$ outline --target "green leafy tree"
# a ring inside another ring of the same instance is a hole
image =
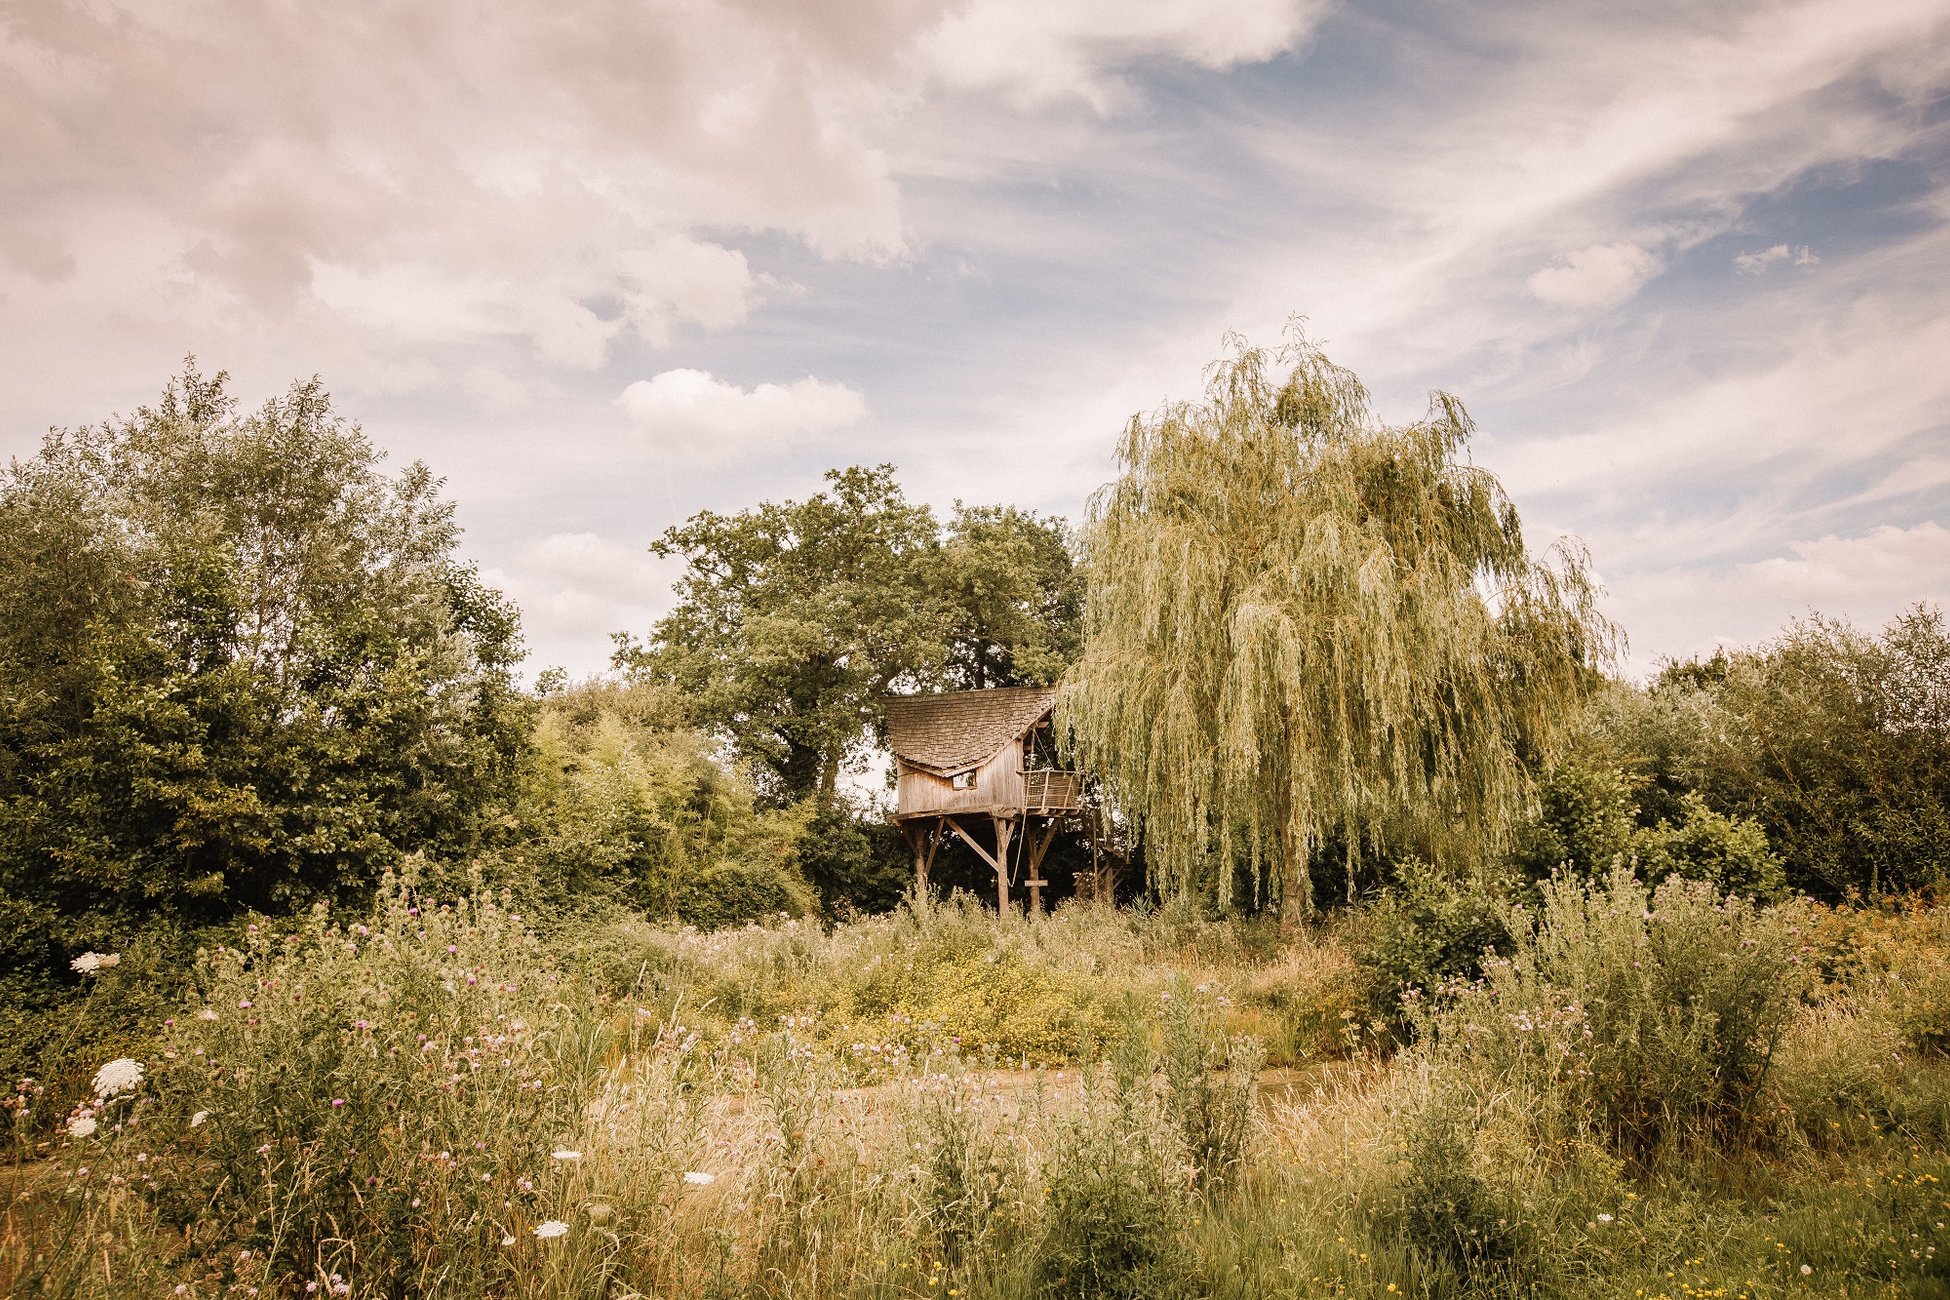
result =
[[[1512,859],[1521,874],[1539,880],[1560,869],[1595,878],[1611,869],[1630,853],[1639,810],[1635,800],[1637,781],[1620,767],[1572,758],[1556,766],[1539,781],[1535,815],[1525,820],[1514,836]]]
[[[1120,805],[1141,825],[1153,874],[1162,888],[1232,899],[1238,859],[1292,920],[1314,906],[1316,859],[1330,842],[1347,865],[1350,890],[1361,854],[1393,846],[1443,861],[1482,853],[1526,802],[1532,771],[1548,756],[1615,647],[1616,631],[1599,616],[1583,556],[1567,550],[1545,565],[1527,551],[1516,511],[1491,474],[1461,459],[1473,425],[1456,399],[1437,394],[1425,419],[1399,428],[1377,423],[1360,383],[1299,335],[1278,355],[1244,345],[1212,370],[1204,402],[1174,404],[1130,423],[1119,450],[1123,474],[1096,498],[1083,546],[1088,589],[1083,656],[1068,678],[1062,713],[1084,764],[1104,777]]]
[[[1540,782],[1537,813],[1518,829],[1512,859],[1520,873],[1535,881],[1560,871],[1595,879],[1620,866],[1630,867],[1654,883],[1675,874],[1747,896],[1773,900],[1786,892],[1782,864],[1770,847],[1764,828],[1752,818],[1725,815],[1709,807],[1698,791],[1686,790],[1669,808],[1662,802],[1649,811],[1639,796],[1651,783],[1622,769],[1575,759],[1560,764]]]
[[[1053,683],[1078,655],[1083,582],[1072,558],[1066,523],[1010,507],[967,507],[958,503],[943,546],[940,587],[950,606],[945,672],[947,683],[965,689]]]
[[[527,741],[527,703],[510,676],[521,649],[515,611],[453,555],[458,531],[425,466],[383,475],[380,455],[312,379],[245,415],[219,375],[207,379],[188,367],[153,406],[99,427],[51,434],[35,457],[15,462],[0,480],[0,916],[16,966],[50,968],[66,960],[56,944],[113,944],[140,925],[218,921],[247,908],[284,912],[314,897],[358,894],[406,851],[458,857],[477,849],[503,818]]]
[[[926,679],[940,671],[950,612],[940,589],[940,548],[933,511],[906,500],[889,465],[828,471],[829,489],[801,501],[769,502],[733,516],[704,512],[669,530],[651,548],[659,557],[682,556],[687,569],[677,585],[678,606],[653,628],[646,644],[619,635],[616,665],[644,679],[670,683],[690,701],[696,722],[728,739],[737,757],[755,767],[766,794],[783,804],[816,794],[831,798],[843,764],[869,742],[879,719],[879,698],[898,682]]]
[[[1716,810],[1757,820],[1784,864],[1790,886],[1829,897],[1884,894],[1940,885],[1950,878],[1950,642],[1940,610],[1918,605],[1876,635],[1864,634],[1844,622],[1819,618],[1797,624],[1762,650],[1731,654],[1702,674],[1695,665],[1679,665],[1665,673],[1650,694],[1673,698],[1672,713],[1683,726],[1674,764],[1680,779]]]
[[[686,726],[683,709],[669,688],[649,683],[593,682],[551,691],[541,704],[532,763],[517,816],[523,833],[509,851],[512,883],[557,908],[606,900],[664,919],[711,927],[812,910],[812,893],[801,872],[800,858],[814,810],[807,804],[784,810],[759,810],[748,780],[715,761],[709,739]]]

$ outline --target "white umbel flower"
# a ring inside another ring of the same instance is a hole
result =
[[[119,964],[119,954],[111,953],[106,954],[89,951],[74,958],[70,964],[72,970],[85,975],[97,974],[100,970],[113,967]]]
[[[708,1186],[715,1181],[716,1176],[712,1173],[696,1171],[688,1171],[683,1176],[683,1181],[687,1184],[694,1186]]]
[[[210,1112],[206,1110],[198,1110],[192,1117],[189,1122],[189,1126],[193,1128],[201,1126],[209,1117]]]
[[[581,1153],[576,1150],[564,1148],[554,1150],[551,1154],[551,1158],[557,1161],[576,1161],[582,1158]]]
[[[547,1240],[558,1238],[566,1234],[569,1229],[565,1222],[558,1220],[547,1220],[535,1226],[533,1233],[538,1239]]]
[[[97,1129],[97,1123],[95,1119],[89,1116],[84,1115],[73,1118],[68,1125],[68,1130],[71,1136],[77,1138],[85,1138],[93,1135]]]
[[[99,1098],[108,1099],[134,1090],[139,1084],[145,1072],[145,1067],[139,1062],[131,1058],[118,1058],[108,1062],[97,1071],[93,1078],[93,1088]]]

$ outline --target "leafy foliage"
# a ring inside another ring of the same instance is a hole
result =
[[[1257,1079],[1266,1054],[1258,1041],[1227,1038],[1222,1031],[1209,993],[1180,978],[1166,994],[1159,1018],[1163,1039],[1160,1063],[1164,1081],[1164,1110],[1181,1142],[1195,1189],[1211,1197],[1229,1191],[1236,1181],[1253,1125]]]
[[[1448,1265],[1479,1287],[1491,1290],[1498,1281],[1518,1281],[1536,1252],[1524,1225],[1512,1208],[1476,1167],[1475,1133],[1470,1116],[1454,1097],[1438,1097],[1423,1106],[1407,1122],[1405,1167],[1398,1190],[1402,1231],[1417,1253]]]
[[[1063,521],[1010,507],[968,507],[958,503],[942,549],[943,590],[951,612],[944,675],[947,684],[962,689],[1051,684],[1078,655],[1082,590],[1081,573],[1072,565],[1070,535]]]
[[[1533,878],[1544,878],[1560,868],[1587,877],[1605,873],[1630,853],[1638,811],[1634,781],[1618,767],[1573,759],[1554,767],[1539,784],[1537,814],[1517,830],[1512,858],[1519,869]]]
[[[1519,869],[1536,879],[1560,870],[1588,878],[1599,877],[1620,864],[1633,864],[1647,879],[1658,880],[1674,874],[1710,883],[1723,890],[1770,899],[1786,893],[1783,868],[1760,824],[1751,818],[1725,815],[1711,808],[1696,790],[1662,802],[1677,815],[1649,822],[1636,800],[1641,783],[1620,770],[1573,761],[1556,767],[1541,784],[1539,814],[1519,828],[1513,858]]]
[[[507,1274],[499,1239],[548,1215],[550,1139],[573,1131],[582,1092],[600,1065],[603,1028],[578,1015],[562,977],[519,919],[489,900],[421,909],[405,891],[390,890],[369,924],[337,925],[321,913],[290,938],[273,941],[255,930],[244,947],[210,952],[200,976],[203,1008],[179,1021],[168,1043],[174,1059],[150,1122],[195,1152],[192,1178],[159,1191],[163,1220],[187,1234],[219,1230],[287,1277],[343,1273],[374,1292],[396,1293],[448,1272],[443,1292],[491,1286]],[[468,1248],[454,1255],[427,1253],[433,1241]]]
[[[682,556],[688,568],[677,586],[679,605],[655,626],[646,645],[619,638],[618,665],[674,685],[690,700],[697,721],[729,738],[739,757],[763,773],[766,793],[779,803],[834,792],[840,767],[864,743],[877,719],[877,699],[897,681],[938,670],[947,611],[940,600],[927,595],[937,544],[933,512],[905,500],[889,466],[829,471],[830,489],[799,502],[769,503],[731,517],[705,512],[670,530],[651,548],[660,556]]]
[[[1726,892],[1766,899],[1778,898],[1787,893],[1782,865],[1771,849],[1761,825],[1750,818],[1726,816],[1711,809],[1697,793],[1682,798],[1682,819],[1676,824],[1664,821],[1634,834],[1632,848],[1642,874],[1654,881],[1675,874],[1707,882]]]
[[[1096,499],[1084,541],[1088,591],[1085,649],[1064,694],[1062,712],[1082,758],[1140,824],[1160,887],[1232,897],[1235,855],[1246,858],[1291,919],[1313,906],[1317,852],[1332,839],[1351,868],[1363,852],[1391,843],[1442,858],[1492,845],[1523,802],[1532,765],[1551,752],[1616,640],[1598,613],[1582,556],[1560,551],[1555,568],[1532,559],[1514,509],[1491,474],[1461,460],[1472,425],[1458,401],[1438,394],[1425,420],[1394,429],[1375,422],[1360,383],[1299,335],[1277,355],[1245,346],[1212,370],[1204,403],[1175,405],[1129,424],[1120,452],[1124,474]]]
[[[0,962],[28,970],[59,970],[65,945],[105,947],[159,921],[205,924],[251,909],[289,911],[316,897],[357,896],[406,851],[460,857],[488,843],[511,801],[527,734],[527,707],[510,674],[520,649],[515,611],[453,555],[458,532],[433,476],[417,463],[390,478],[360,430],[337,415],[316,379],[244,415],[220,375],[207,379],[191,368],[167,387],[157,405],[97,428],[57,433],[0,479],[0,920],[8,934]]]
[[[1121,1040],[1113,1044],[1108,1067],[1086,1077],[1085,1106],[1057,1127],[1048,1172],[1048,1208],[1036,1275],[1040,1293],[1089,1300],[1147,1297],[1170,1293],[1187,1272],[1179,1236],[1188,1218],[1189,1200],[1180,1144],[1149,1082],[1151,1054],[1140,1024],[1131,1024]]]
[[[1396,864],[1396,879],[1355,926],[1361,937],[1354,954],[1370,1009],[1402,1032],[1410,1026],[1401,998],[1409,991],[1433,992],[1454,979],[1474,980],[1481,974],[1485,960],[1495,951],[1509,951],[1509,895],[1493,881],[1449,876],[1416,859]]]
[[[668,689],[649,683],[594,682],[554,692],[542,701],[532,764],[518,815],[523,834],[509,851],[512,881],[556,908],[600,902],[617,904],[666,920],[680,919],[711,929],[782,913],[801,916],[817,905],[798,865],[812,809],[760,810],[748,783],[713,760],[707,739],[678,723],[683,713]]]
[[[835,917],[888,912],[899,906],[913,880],[910,860],[897,828],[856,808],[844,800],[813,800],[799,846],[798,860],[801,872],[817,892],[826,915]]]
[[[1940,884],[1950,877],[1950,640],[1940,611],[1919,605],[1872,637],[1834,620],[1816,619],[1796,625],[1762,651],[1728,656],[1718,682],[1694,689],[1699,722],[1684,771],[1692,786],[1716,809],[1757,819],[1783,860],[1790,885],[1831,897],[1896,893]],[[1673,672],[1662,688],[1685,692],[1683,680]]]
[[[1486,961],[1483,980],[1459,988],[1420,1026],[1439,1066],[1465,1087],[1511,1097],[1545,1142],[1593,1138],[1627,1159],[1643,1164],[1686,1144],[1748,1145],[1764,1130],[1762,1092],[1775,1051],[1808,983],[1810,968],[1801,955],[1805,913],[1795,904],[1771,908],[1718,893],[1710,884],[1673,877],[1651,888],[1621,865],[1592,883],[1564,876],[1544,885],[1542,912],[1514,935],[1512,953]]]

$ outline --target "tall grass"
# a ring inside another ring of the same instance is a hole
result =
[[[1798,978],[1807,914],[1753,910],[1621,879],[1555,892],[1504,967],[1449,997],[1416,1048],[1390,1057],[1364,1035],[1268,1076],[1246,1027],[1280,1026],[1361,991],[1332,935],[1281,945],[1257,930],[1079,907],[1033,923],[946,904],[824,931],[795,921],[710,936],[614,920],[573,934],[536,935],[496,897],[430,905],[398,889],[361,920],[326,916],[205,954],[192,1002],[163,1027],[140,1082],[68,1113],[53,1158],[13,1165],[0,1235],[0,1292],[11,1295],[594,1297],[1428,1296],[1624,1294],[1927,1294],[1945,1278],[1945,1071],[1873,997],[1882,967],[1842,972],[1800,999],[1757,971]],[[1023,1005],[1063,1010],[1068,1041],[1008,1056]],[[1650,1146],[1638,1116],[1660,1079],[1668,1109]],[[1580,1011],[1540,1037],[1540,1014]]]

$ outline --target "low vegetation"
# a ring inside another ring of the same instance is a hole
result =
[[[22,1082],[9,1103],[17,1149],[0,1249],[0,1288],[12,1295],[485,1295],[1140,1296],[1575,1294],[1921,1295],[1949,1287],[1950,1076],[1939,987],[1950,962],[1950,924],[1936,915],[1750,903],[1676,876],[1654,887],[1622,869],[1588,883],[1561,877],[1507,916],[1507,951],[1408,1000],[1414,1044],[1396,1050],[1362,997],[1358,926],[1283,938],[1276,928],[1174,912],[1070,905],[1043,920],[1002,920],[961,899],[827,928],[792,918],[709,934],[615,917],[542,932],[494,893],[440,902],[393,881],[371,915],[258,926],[203,955],[184,1005],[88,1078]],[[88,976],[101,999],[143,973],[118,961]]]

